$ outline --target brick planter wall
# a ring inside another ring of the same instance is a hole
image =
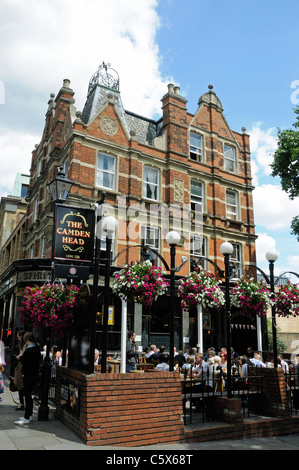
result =
[[[57,371],[56,402],[56,417],[75,432],[87,445],[94,445],[137,446],[180,441],[185,439],[184,428],[182,417],[182,407],[180,378],[177,374],[168,372],[150,373],[113,374],[97,372],[89,375],[60,366]],[[80,415],[76,416],[64,407],[61,399],[60,388],[61,381],[66,379],[79,385],[80,393]]]
[[[288,399],[286,383],[284,375],[284,372],[282,368],[272,369],[274,368],[262,368],[262,374],[264,377],[264,391],[266,400],[267,412],[271,415],[277,417],[284,417],[290,415],[289,399]]]
[[[235,425],[243,424],[243,420],[242,407],[240,400],[233,398],[228,398],[224,396],[222,397],[217,397],[215,403],[215,409],[216,413],[215,414],[216,418],[222,420],[226,423],[231,423]]]

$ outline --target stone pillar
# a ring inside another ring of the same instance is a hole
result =
[[[142,331],[142,304],[135,303],[134,306],[134,316],[133,327],[137,337],[140,337],[140,341],[136,341],[137,346],[142,345],[141,343]]]

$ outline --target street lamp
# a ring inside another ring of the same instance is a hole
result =
[[[233,252],[233,248],[232,244],[228,242],[223,242],[220,247],[220,252],[224,255],[225,267],[225,310],[226,330],[227,342],[226,340],[227,352],[227,390],[228,398],[231,398],[231,322],[230,299],[230,291],[229,287],[230,271],[229,266],[230,268],[230,256]]]
[[[118,223],[115,218],[111,216],[108,216],[102,219],[102,230],[106,235],[106,248],[105,271],[104,298],[103,325],[102,349],[101,370],[102,374],[106,372],[107,356],[108,334],[108,323],[109,301],[110,270],[111,262],[111,247],[113,234],[117,231]]]
[[[272,314],[272,330],[273,342],[274,368],[278,368],[277,355],[277,342],[276,319],[275,315],[276,311],[276,308],[274,300],[275,300],[274,285],[274,263],[277,259],[278,257],[278,253],[274,251],[270,251],[266,252],[266,258],[269,262],[270,280],[270,286],[272,298],[272,304],[271,308]]]
[[[60,167],[56,177],[49,183],[48,184],[54,203],[58,202],[62,203],[66,200],[69,194],[70,190],[74,183],[73,181],[67,179],[63,170],[63,167]]]
[[[50,355],[50,344],[51,336],[50,329],[46,327],[46,353],[43,365],[40,388],[41,394],[41,400],[40,405],[38,411],[38,421],[44,421],[48,420],[49,413],[48,398],[48,393],[51,367],[49,355]],[[66,179],[65,174],[63,171],[63,167],[60,167],[56,177],[48,184],[52,197],[54,201],[54,213],[55,215],[56,203],[63,203],[67,198],[69,194],[70,190],[74,183],[73,181]],[[52,280],[54,282],[54,269],[53,267]],[[53,232],[54,232],[55,228],[55,222],[53,225]],[[53,234],[53,241],[55,237],[54,233]],[[52,258],[53,256],[53,248],[52,250]]]
[[[100,250],[101,236],[97,234],[98,225],[102,218],[102,206],[105,201],[106,193],[104,190],[101,195],[101,199],[96,203],[95,212],[95,235],[94,258],[93,287],[92,308],[92,314],[90,318],[90,340],[89,363],[89,371],[91,374],[94,370],[94,352],[96,348],[96,324],[97,308],[98,286],[99,274]],[[100,238],[100,240],[97,239]]]
[[[176,246],[179,244],[181,236],[175,231],[171,231],[167,233],[166,238],[165,238],[170,247],[170,257],[171,261],[170,272],[170,301],[169,324],[170,345],[169,348],[170,352],[169,365],[169,370],[172,371],[174,370],[174,331],[175,323],[174,325],[175,317],[175,311],[174,313],[175,305],[175,273],[176,271],[175,266],[175,262]]]

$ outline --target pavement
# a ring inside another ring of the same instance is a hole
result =
[[[55,408],[50,405],[48,421],[38,421],[38,404],[34,405],[33,421],[28,425],[15,425],[14,421],[24,415],[15,409],[18,402],[18,393],[9,391],[9,381],[4,375],[5,387],[5,392],[1,396],[2,400],[0,404],[0,450],[41,450],[56,451],[61,450],[102,451],[98,457],[107,464],[127,464],[142,468],[143,463],[155,465],[165,464],[191,464],[195,462],[197,452],[203,450],[299,450],[299,433],[282,436],[244,439],[236,440],[222,440],[192,443],[174,443],[141,447],[87,446],[77,435],[54,417]],[[174,461],[174,455],[180,455],[180,461]],[[131,461],[125,459],[131,459],[136,459]]]

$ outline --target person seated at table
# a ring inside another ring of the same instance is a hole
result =
[[[236,362],[238,361],[240,356],[239,355],[237,352],[236,353],[232,347],[231,348],[231,362],[234,363],[232,362]]]
[[[150,346],[150,350],[147,355],[147,362],[151,362],[152,358],[152,357],[155,353],[156,356],[154,358],[158,359],[158,356],[159,350],[156,345],[155,346],[154,344]]]
[[[261,357],[259,353],[257,352],[255,352],[254,355],[254,357],[250,359],[250,362],[257,367],[266,367],[266,364],[261,361]]]
[[[215,357],[214,355],[214,364],[213,368],[217,371],[221,371],[222,369],[220,363],[221,365],[221,360],[220,356],[216,355]]]
[[[159,357],[159,363],[155,368],[155,370],[160,371],[169,371],[169,360],[168,356],[164,355],[161,354]]]
[[[185,353],[183,354],[186,361],[187,361],[188,356],[191,354],[191,351],[189,346],[185,346]]]
[[[207,353],[204,357],[204,361],[207,362],[210,357],[214,357],[216,353],[215,350],[216,349],[212,346],[207,349]]]
[[[252,364],[247,356],[244,355],[240,357],[240,374],[242,379],[246,382],[248,378],[248,371],[249,367],[252,367]]]
[[[181,372],[184,373],[192,367],[193,367],[195,360],[194,362],[194,357],[190,355],[189,356],[187,359],[187,362],[183,363],[181,368]]]
[[[221,352],[220,355],[220,365],[224,373],[225,372],[227,371],[227,354],[223,352]]]
[[[183,365],[186,361],[182,350],[179,350],[177,355],[175,357],[175,361],[178,365],[178,368],[181,369]]]
[[[94,365],[101,365],[101,359],[99,350],[95,349],[94,354]],[[106,368],[108,368],[108,372],[110,373],[112,369],[112,365],[108,363],[106,364]]]
[[[194,384],[202,390],[204,390],[208,391],[213,390],[212,378],[212,374],[210,372],[209,364],[203,360],[204,358],[203,354],[201,353],[196,353],[195,356],[195,362],[194,366],[190,369],[194,379],[197,379]]]

